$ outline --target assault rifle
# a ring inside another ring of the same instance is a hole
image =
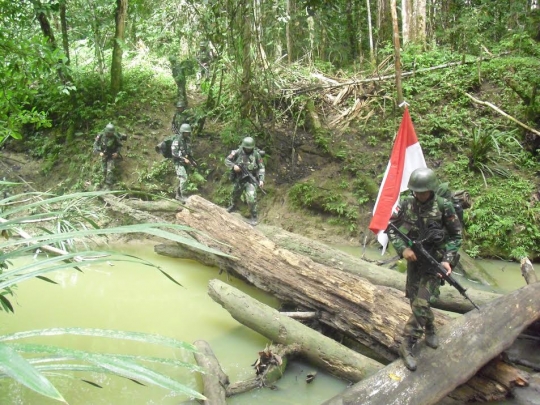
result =
[[[249,182],[258,187],[261,192],[266,196],[266,192],[260,187],[259,182],[255,177],[247,168],[244,164],[238,164],[238,165],[241,169],[241,179],[248,178]]]
[[[389,223],[387,229],[387,233],[394,233],[400,236],[414,252],[429,263],[443,279],[445,281],[458,290],[458,292],[470,302],[475,308],[479,310],[479,308],[468,296],[464,287],[450,275],[447,274],[447,270],[424,248],[421,241],[414,241],[402,232],[393,223]]]

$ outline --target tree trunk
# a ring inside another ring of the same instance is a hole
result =
[[[292,64],[292,55],[293,49],[292,40],[292,36],[291,29],[292,31],[291,16],[291,1],[294,1],[292,0],[285,0],[286,4],[286,12],[287,16],[286,29],[286,35],[287,55],[287,59],[289,64]]]
[[[401,72],[400,51],[400,47],[399,30],[397,14],[396,5],[396,0],[391,0],[391,8],[393,27],[393,34],[394,54],[395,76],[396,84],[397,100],[397,104],[400,105],[403,103],[403,96],[401,80]]]
[[[242,51],[242,74],[240,86],[241,104],[241,115],[243,119],[247,119],[249,117],[251,108],[251,93],[250,89],[251,83],[251,67],[252,63],[251,52],[251,11],[250,0],[243,0],[242,9],[242,42],[243,46]]]
[[[373,36],[371,11],[370,0],[366,0],[367,13],[368,31],[369,44],[370,54],[370,61],[374,66],[376,62],[374,50]]]
[[[394,288],[404,292],[405,288],[406,275],[365,261],[311,239],[288,232],[280,228],[260,224],[257,229],[278,246],[284,249],[308,256],[315,262],[354,274],[364,278],[376,285]],[[463,313],[473,309],[472,304],[460,295],[453,287],[446,285],[441,288],[441,295],[433,307],[454,312]],[[466,292],[476,304],[481,306],[499,297],[499,294],[474,289],[470,289]]]
[[[122,80],[123,76],[122,71],[122,58],[123,52],[122,48],[124,43],[126,18],[127,18],[128,0],[116,0],[115,23],[115,33],[112,57],[111,70],[111,92],[113,99],[115,98],[122,88]]]
[[[65,55],[67,60],[66,65],[70,65],[69,39],[68,38],[68,27],[66,17],[66,0],[60,2],[60,17],[61,21],[62,41],[63,47]]]

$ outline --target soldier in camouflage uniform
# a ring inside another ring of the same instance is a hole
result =
[[[179,62],[176,56],[172,55],[169,58],[171,68],[171,72],[174,80],[177,85],[177,95],[178,101],[182,101],[187,104],[188,99],[186,90],[188,69],[185,61]]]
[[[99,154],[101,158],[101,164],[103,176],[105,180],[106,187],[110,188],[115,183],[116,167],[116,160],[120,158],[120,153],[122,136],[115,129],[114,124],[108,123],[103,131],[96,136],[92,151]]]
[[[210,77],[210,64],[214,57],[214,54],[211,48],[209,48],[207,41],[200,41],[199,45],[199,49],[197,57],[200,67],[199,71],[197,74],[197,80],[198,84],[209,79]]]
[[[192,114],[190,110],[187,109],[187,102],[181,101],[176,102],[176,111],[173,117],[171,124],[173,134],[177,135],[180,134],[180,129],[181,125],[186,123],[192,125],[196,125],[196,121]]]
[[[423,245],[430,254],[450,273],[462,241],[462,226],[455,212],[452,202],[434,194],[438,186],[438,181],[434,172],[426,167],[414,171],[411,175],[408,185],[413,194],[401,200],[396,214],[392,216],[391,221],[405,234],[412,240],[425,240]],[[413,346],[423,335],[425,329],[425,341],[428,346],[435,349],[439,344],[434,325],[434,316],[429,304],[438,298],[441,279],[428,263],[419,260],[414,251],[396,234],[389,231],[389,238],[399,255],[407,260],[407,271],[406,296],[410,301],[412,313],[404,329],[404,338],[399,350],[400,355],[408,369],[412,371],[416,370],[417,365],[412,350]]]
[[[192,166],[195,164],[192,158],[192,154],[190,141],[191,133],[191,125],[185,123],[180,126],[178,133],[173,140],[171,146],[171,152],[175,168],[176,174],[179,180],[179,184],[177,189],[175,198],[181,202],[185,202],[185,188],[188,178],[186,166]]]
[[[258,221],[256,187],[262,188],[264,184],[265,174],[265,168],[260,151],[255,148],[255,140],[251,137],[245,137],[242,142],[241,146],[236,150],[231,151],[225,160],[225,165],[231,169],[231,179],[234,183],[234,187],[232,195],[232,202],[226,211],[231,212],[235,210],[243,192],[245,192],[245,198],[250,210],[251,218],[251,222],[254,226]],[[243,169],[248,171],[259,184],[255,185],[248,176],[243,173]]]

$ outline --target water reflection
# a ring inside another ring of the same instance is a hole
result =
[[[240,324],[207,295],[208,280],[217,277],[274,308],[279,304],[276,299],[225,274],[219,275],[217,270],[192,261],[169,258],[154,254],[152,244],[132,244],[113,247],[118,251],[138,256],[160,266],[180,283],[182,287],[173,283],[156,270],[146,266],[119,262],[84,267],[84,274],[73,270],[51,273],[50,277],[60,285],[54,285],[38,280],[31,280],[20,284],[17,292],[14,315],[3,314],[1,333],[56,327],[81,327],[125,330],[159,334],[191,343],[199,339],[207,340],[232,382],[253,377],[253,370],[250,366],[268,342],[265,338]],[[71,405],[100,405],[177,404],[187,399],[182,396],[174,396],[164,389],[141,386],[122,378],[97,374],[69,373],[67,378],[51,377],[53,382]],[[283,379],[276,384],[277,390],[259,390],[228,399],[228,403],[234,405],[253,404],[255,400],[262,404],[283,404],[308,405],[320,403],[342,391],[347,384],[301,362],[290,365]],[[61,345],[83,350],[169,357],[194,363],[192,355],[171,349],[131,342],[120,342],[89,337],[63,336],[32,339],[36,343]],[[59,403],[44,398],[12,382],[0,386],[0,404],[46,405]],[[171,369],[164,365],[156,369],[168,373],[191,388],[198,390],[202,389],[198,378],[184,369]],[[318,371],[316,380],[310,385],[304,382],[306,371]],[[104,388],[95,388],[81,381],[82,377],[97,383]]]

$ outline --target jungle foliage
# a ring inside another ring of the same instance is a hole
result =
[[[150,160],[152,132],[161,125],[155,117],[174,103],[177,92],[168,60],[171,55],[196,66],[199,41],[208,42],[216,55],[211,64],[209,78],[198,86],[205,100],[194,108],[195,114],[220,124],[218,139],[225,148],[234,148],[246,131],[267,151],[269,177],[282,166],[279,155],[294,156],[299,130],[312,135],[320,154],[341,166],[338,177],[320,185],[304,177],[290,182],[289,197],[297,207],[323,214],[353,234],[367,227],[366,219],[358,215],[359,207],[366,211],[372,208],[402,112],[397,106],[396,88],[391,76],[394,71],[390,2],[386,0],[275,0],[266,2],[243,0],[157,0],[30,0],[17,2],[0,0],[0,93],[0,146],[27,151],[36,159],[43,159],[42,172],[46,174],[61,166],[65,176],[57,191],[61,193],[85,188],[79,173],[91,172],[91,183],[99,183],[97,171],[88,156],[94,136],[110,120],[139,138],[139,149],[128,151],[127,159]],[[473,207],[466,211],[465,247],[471,255],[517,259],[523,256],[540,259],[539,149],[540,107],[540,11],[530,0],[417,0],[425,5],[424,26],[402,32],[401,68],[404,73],[403,90],[428,164],[455,189],[467,189],[473,197]],[[217,184],[214,201],[224,203],[230,187],[224,180],[221,158],[213,151],[204,160],[190,187],[201,187],[211,172]],[[43,269],[17,276],[11,268],[6,251],[14,247],[12,240],[3,243],[1,306],[9,312],[11,288],[24,277],[42,276]],[[139,169],[135,177],[148,191],[171,192],[161,186],[173,172],[164,162],[156,162],[148,168]],[[21,345],[10,350],[0,335],[0,361],[20,360]],[[94,228],[81,232],[66,228],[67,236],[47,231],[49,240],[64,243]],[[472,103],[470,95],[491,103],[532,130],[527,129],[488,107]],[[5,233],[25,219],[14,214],[0,227]],[[285,151],[279,151],[278,132],[290,134]],[[55,390],[43,384],[42,393],[63,400]],[[35,239],[26,251],[44,244],[44,239]],[[34,384],[29,374],[13,377]]]

